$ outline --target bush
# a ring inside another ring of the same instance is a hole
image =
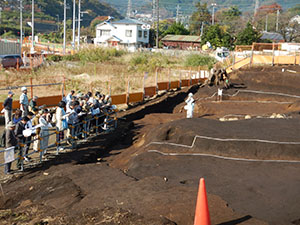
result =
[[[114,48],[107,49],[101,48],[87,48],[81,50],[73,56],[73,60],[79,60],[83,62],[102,62],[110,60],[114,57],[119,57],[126,53],[125,52]]]
[[[184,61],[185,66],[190,66],[194,67],[201,66],[207,66],[210,70],[217,61],[215,58],[205,55],[193,54],[191,55],[190,55],[186,58],[185,63]]]
[[[46,60],[49,61],[57,62],[61,61],[63,57],[59,55],[51,55],[47,56]]]
[[[153,71],[158,67],[167,67],[170,63],[169,57],[158,53],[136,53],[130,60],[130,62],[131,70],[144,71]]]
[[[86,48],[81,50],[75,54],[73,55],[60,56],[58,55],[51,55],[47,57],[47,60],[57,62],[62,60],[67,61],[80,61],[85,63],[86,62],[102,62],[110,60],[115,57],[119,57],[126,53],[124,52],[126,51],[122,51],[114,49],[93,48],[86,49],[88,48]]]

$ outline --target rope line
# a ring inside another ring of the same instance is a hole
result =
[[[278,104],[291,104],[294,102],[288,102],[272,101],[256,101],[254,100],[250,101],[252,100],[246,101],[247,100],[242,101],[236,100],[225,100],[221,102],[224,103],[238,103],[236,102],[240,103],[244,102],[245,103],[256,103],[269,104],[267,103],[271,104],[269,103]],[[220,102],[215,102],[218,103]]]
[[[212,140],[216,141],[227,142],[233,141],[240,142],[256,142],[272,144],[292,145],[300,145],[300,142],[284,142],[268,140],[254,139],[245,139],[223,138],[217,138],[205,136],[196,135],[193,140],[191,145],[187,145],[174,143],[164,142],[151,142],[145,146],[147,147],[153,144],[164,145],[169,145],[181,147],[190,148],[190,149],[193,148],[197,139],[197,138],[202,139]]]
[[[287,94],[283,93],[271,92],[258,91],[254,90],[238,90],[238,92],[244,92],[255,93],[262,94],[277,95],[289,97],[296,98],[300,98],[300,96]]]
[[[217,155],[201,153],[166,153],[156,150],[148,150],[148,152],[152,153],[156,153],[160,154],[164,156],[199,156],[216,158],[226,160],[240,161],[251,162],[262,162],[279,163],[300,163],[300,161],[296,160],[267,160],[253,159],[239,158],[229,157]]]
[[[276,95],[295,98],[300,98],[300,96],[296,95],[292,95],[284,93],[270,92],[261,91],[253,90],[239,90],[237,91],[233,94],[232,95],[228,94],[223,94],[223,96],[235,97],[236,96],[240,93],[244,92],[245,93],[254,93],[261,94]],[[204,100],[212,98],[218,93],[216,91],[212,96],[198,99],[199,100],[203,100],[204,98]],[[287,104],[288,104],[288,102],[284,103]],[[292,103],[291,101],[290,103]]]

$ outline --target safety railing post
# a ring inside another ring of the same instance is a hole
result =
[[[24,171],[24,158],[23,154],[24,146],[26,146],[22,143],[19,148],[20,148],[19,151],[19,152],[18,166],[20,166],[20,171]]]
[[[253,62],[254,53],[254,49],[255,43],[252,43],[251,55],[250,60],[250,68],[252,66]]]
[[[193,85],[192,84],[192,74],[191,69],[190,67],[189,74],[189,86]]]
[[[17,58],[17,63],[16,68],[18,71],[20,66],[19,62],[19,58]]]
[[[180,70],[179,77],[179,87],[181,90],[181,72]]]
[[[55,132],[56,136],[56,143],[55,141],[56,149],[56,155],[59,155],[59,147],[61,142],[59,133],[59,129],[57,127]],[[64,133],[64,130],[63,131]]]
[[[42,162],[42,160],[44,153],[44,149],[40,149],[39,147],[40,157],[40,162]],[[42,140],[42,137],[41,138]]]
[[[96,135],[98,135],[99,123],[98,125],[99,119],[98,115],[99,117],[98,113],[94,118],[95,118],[95,122],[96,126],[95,124],[95,129],[96,133],[95,131]]]
[[[115,130],[117,127],[118,120],[117,117],[117,113],[115,110],[114,115],[114,121],[115,121],[114,126]]]
[[[155,85],[156,89],[155,94],[159,93],[158,92],[158,68],[156,68],[155,73]]]
[[[83,127],[84,139],[88,138],[87,137],[88,129],[87,122],[86,118],[84,118],[83,123]]]
[[[76,125],[71,124],[73,125],[69,126],[71,127],[71,133],[70,131],[71,135],[71,141],[70,139],[71,143],[71,145],[72,151],[75,147],[75,142],[74,144],[75,140],[75,133]]]
[[[126,104],[129,104],[129,100],[131,99],[129,99],[130,85],[130,77],[128,76],[127,86],[126,99]]]
[[[146,78],[148,75],[148,74],[146,71],[143,77],[142,89],[143,93],[142,101],[144,101],[145,95],[145,82]]]
[[[275,44],[273,41],[272,48],[272,66],[274,66],[275,52]]]
[[[170,76],[171,72],[169,67],[168,69],[168,90],[170,90],[171,84],[171,80]]]
[[[33,87],[32,76],[30,79],[30,83],[31,87],[30,85],[31,95],[31,100],[33,97]]]

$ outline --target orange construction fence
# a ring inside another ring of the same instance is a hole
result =
[[[203,81],[207,78],[199,78],[195,79],[186,79],[174,81],[162,82],[156,82],[156,86],[148,87],[144,87],[142,92],[133,93],[129,93],[130,88],[128,83],[128,89],[126,94],[113,95],[111,96],[112,100],[112,104],[118,105],[119,104],[125,104],[138,102],[142,102],[144,99],[144,97],[151,97],[155,95],[160,91],[164,90],[175,89],[183,87],[188,87],[192,85],[196,84],[200,81]],[[48,107],[56,106],[62,99],[62,94],[57,96],[39,97],[37,101],[37,106],[45,105]],[[62,93],[66,92],[65,91],[65,79],[63,76],[63,82],[59,83],[45,84],[33,85],[31,79],[31,85],[25,85],[31,89],[31,99],[33,96],[33,87],[37,86],[58,85],[62,85]],[[13,103],[13,109],[21,108],[18,100],[15,100]],[[3,108],[3,103],[0,103],[0,110],[4,109]],[[16,89],[20,87],[10,87],[12,89]],[[1,89],[4,90],[10,90],[9,88],[7,89]]]

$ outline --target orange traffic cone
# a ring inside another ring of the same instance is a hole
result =
[[[210,219],[208,206],[207,197],[206,191],[204,178],[201,178],[200,181],[198,194],[197,198],[196,209],[195,214],[194,225],[211,225]]]

